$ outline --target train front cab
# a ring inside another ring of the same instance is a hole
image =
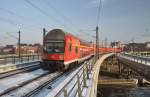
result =
[[[44,40],[44,45],[42,59],[41,67],[44,69],[51,70],[49,71],[54,71],[58,69],[64,68],[64,61],[65,45],[65,34],[62,30],[58,29],[55,29],[49,32],[48,33],[45,37]]]

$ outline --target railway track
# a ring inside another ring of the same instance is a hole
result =
[[[63,73],[63,72],[47,73],[40,76],[36,78],[29,80],[18,85],[10,88],[1,93],[0,94],[1,97],[31,97],[36,95],[41,91],[45,89],[49,89],[53,88],[50,86],[55,83],[55,84],[59,84],[59,81],[66,79],[64,78],[66,77],[74,71],[77,70],[75,69],[80,67],[75,67],[77,68],[73,68],[72,70],[67,71]]]
[[[23,82],[18,84],[18,85],[11,87],[0,93],[0,96],[4,95],[12,91],[16,90],[18,88],[22,87],[27,84],[42,77],[48,74],[49,73],[44,73],[46,74],[43,74],[39,76],[29,80]],[[4,96],[4,97],[5,97],[6,96]]]
[[[49,73],[47,72],[49,71],[43,71],[42,69],[38,69],[36,70],[31,71],[27,72],[24,72],[12,75],[13,76],[6,77],[1,79],[0,82],[0,95],[4,94],[12,90],[13,88],[14,90],[16,86],[17,87],[21,85],[26,84],[33,79],[37,80],[35,79],[43,76]]]
[[[38,90],[42,88],[49,83],[52,82],[52,81],[60,76],[61,76],[62,73],[58,72],[54,72],[56,73],[46,73],[39,76],[35,78],[25,81],[21,83],[16,86],[11,87],[4,91],[0,93],[0,97],[12,97],[10,96],[17,97],[29,97],[26,95],[31,95],[34,91],[34,93],[38,91]]]
[[[67,77],[71,72],[73,72],[75,69],[72,71],[70,70],[64,73],[62,73],[56,77],[50,80],[49,80],[41,85],[37,88],[35,90],[31,91],[25,95],[21,96],[22,97],[33,97],[37,95],[38,95],[38,93],[45,89],[52,89],[52,84],[59,84],[60,79],[61,80],[64,80],[66,76]]]
[[[25,66],[23,66],[15,70],[9,71],[4,73],[0,73],[0,79],[1,79],[12,76],[13,75],[25,72],[29,71],[28,72],[39,69],[40,67],[40,63],[38,62],[36,63],[35,63]]]

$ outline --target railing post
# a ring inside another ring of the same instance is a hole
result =
[[[89,74],[91,74],[92,68],[92,64],[94,63],[90,62],[89,67]]]
[[[89,70],[89,74],[91,74],[91,66],[90,62],[88,66]]]
[[[94,66],[93,64],[96,64],[96,61],[94,60],[93,59],[90,63],[90,74]]]
[[[86,64],[86,69],[87,79],[89,79],[89,70],[88,65],[90,64]]]
[[[77,73],[77,78],[78,88],[77,92],[78,90],[78,97],[82,97],[82,95],[81,88],[79,75]]]
[[[86,64],[84,64],[83,69],[83,83],[84,85],[82,86],[87,87],[86,83],[86,79],[85,68],[84,68]]]
[[[64,89],[64,97],[68,97],[68,94],[66,89]]]

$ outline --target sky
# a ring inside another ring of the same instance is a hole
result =
[[[46,28],[47,32],[55,28],[59,28],[65,31],[73,34],[85,40],[89,41],[94,40],[95,33],[95,29],[97,25],[97,18],[98,12],[99,0],[0,0],[0,45],[9,44],[16,44],[18,37],[18,31],[21,30],[21,43],[42,43],[42,28]],[[102,0],[101,5],[99,25],[99,33],[100,41],[107,40],[108,42],[115,41],[120,41],[124,43],[128,43],[133,41],[136,42],[143,42],[150,41],[150,0]]]

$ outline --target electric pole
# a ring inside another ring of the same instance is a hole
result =
[[[47,29],[43,28],[43,48],[45,46],[45,42],[46,30]]]
[[[21,46],[20,42],[21,34],[20,29],[18,33],[19,34],[18,43],[18,49],[19,59],[21,55]]]
[[[99,0],[98,12],[97,16],[97,20],[96,33],[96,58],[98,61],[99,57],[99,30],[98,32],[99,28],[98,26],[99,24],[100,18],[100,14],[102,5],[101,0]]]
[[[107,48],[107,38],[105,38],[105,47],[103,48]]]
[[[100,58],[99,57],[99,34],[98,29],[99,29],[97,25],[96,30],[96,59]]]

